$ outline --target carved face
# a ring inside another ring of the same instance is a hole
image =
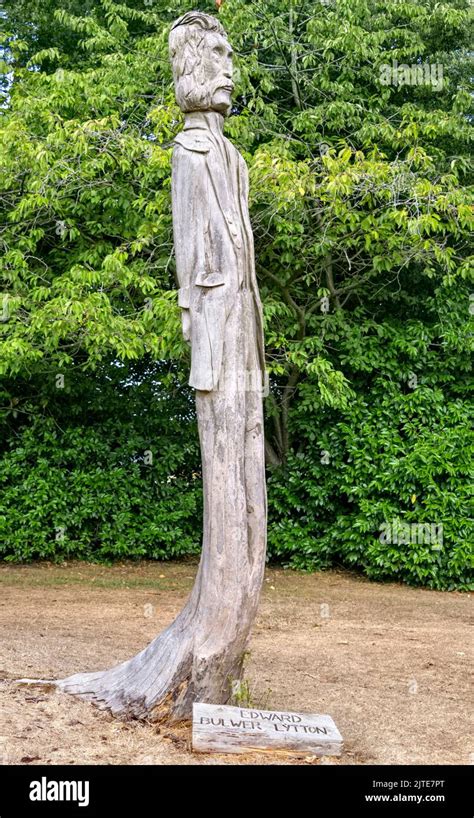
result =
[[[176,98],[179,106],[183,112],[216,110],[226,116],[231,113],[231,95],[233,90],[232,73],[232,50],[224,32],[213,30],[204,30],[198,25],[183,25],[172,29],[170,36],[170,55],[173,66]]]
[[[215,32],[209,32],[206,37],[203,61],[201,66],[206,82],[209,86],[210,102],[211,109],[218,111],[225,115],[229,113],[231,106],[231,97],[234,86],[232,80],[233,67],[232,60],[233,52],[226,38]]]

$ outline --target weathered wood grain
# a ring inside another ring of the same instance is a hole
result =
[[[241,677],[243,659],[257,610],[265,564],[267,515],[262,394],[265,370],[262,309],[255,270],[254,245],[248,207],[248,172],[244,159],[223,133],[224,121],[231,109],[232,75],[232,51],[219,20],[200,12],[189,12],[174,23],[170,33],[170,49],[177,101],[185,115],[185,126],[174,142],[172,173],[172,202],[175,253],[184,338],[191,343],[191,367],[189,383],[196,391],[196,409],[202,457],[204,505],[202,555],[195,585],[185,607],[172,623],[136,656],[108,670],[78,674],[56,682],[60,689],[87,699],[117,715],[151,720],[191,718],[193,701],[229,702],[233,682]]]
[[[193,724],[192,747],[195,752],[243,753],[256,749],[266,751],[285,750],[300,754],[320,756],[331,755],[341,755],[343,747],[343,740],[332,718],[328,715],[271,711],[200,703],[193,703]]]

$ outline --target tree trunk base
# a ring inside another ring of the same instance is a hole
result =
[[[245,651],[253,615],[247,621],[248,625],[243,629],[239,614],[243,615],[243,606],[247,617],[252,613],[247,601],[236,607],[231,618],[224,622],[213,610],[212,617],[199,615],[199,603],[201,596],[201,573],[200,569],[189,601],[176,619],[143,650],[131,659],[104,671],[79,673],[60,680],[21,679],[17,682],[24,684],[46,684],[90,702],[100,709],[109,711],[120,719],[137,719],[155,722],[165,720],[173,722],[192,719],[192,702],[227,703],[231,699],[233,682],[240,679]],[[230,632],[233,638],[226,639]]]
[[[187,604],[173,622],[143,650],[131,659],[105,671],[80,673],[52,682],[59,689],[88,701],[120,718],[156,721],[166,718],[174,721],[192,718],[193,701],[224,705],[232,699],[233,683],[241,679],[243,660],[257,609],[265,565],[266,541],[266,496],[262,397],[260,388],[247,388],[250,380],[239,377],[242,372],[258,372],[255,309],[252,293],[242,289],[227,320],[224,350],[222,388],[209,392],[196,391],[196,404],[203,465],[204,504],[203,548],[196,580]]]

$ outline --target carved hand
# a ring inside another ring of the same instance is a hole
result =
[[[189,343],[191,342],[191,321],[190,310],[182,308],[181,312],[182,326],[182,331],[184,340]]]

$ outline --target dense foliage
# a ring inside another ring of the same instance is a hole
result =
[[[20,561],[38,558],[54,560],[72,556],[87,559],[107,559],[137,557],[164,559],[195,553],[200,549],[196,526],[201,516],[202,496],[200,473],[193,468],[199,461],[198,443],[192,431],[183,437],[183,429],[192,425],[189,392],[174,372],[140,364],[107,366],[86,377],[79,372],[69,372],[58,394],[53,394],[48,384],[29,381],[28,387],[35,390],[25,410],[31,409],[31,422],[21,425],[0,461],[0,539],[5,553]],[[175,413],[169,417],[169,403],[172,399]]]
[[[360,568],[373,579],[399,579],[436,588],[468,587],[473,514],[469,507],[469,472],[472,459],[472,262],[469,245],[472,217],[470,12],[468,0],[284,0],[225,0],[218,11],[236,52],[235,110],[225,129],[249,162],[258,272],[264,306],[271,392],[266,401],[270,555],[296,567],[311,568],[342,564]],[[191,392],[187,389],[188,352],[181,339],[175,286],[170,207],[170,146],[183,121],[174,101],[167,51],[168,24],[190,6],[181,0],[96,0],[6,0],[5,102],[0,125],[0,276],[4,295],[0,337],[1,410],[0,551],[7,560],[70,555],[99,559],[125,556],[170,557],[198,551],[201,513],[199,458]],[[217,13],[215,2],[200,2],[201,10]]]

